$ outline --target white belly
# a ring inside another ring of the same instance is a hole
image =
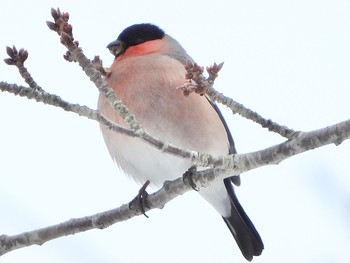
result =
[[[138,139],[125,136],[125,135],[116,134],[112,131],[105,129],[103,133],[110,154],[119,167],[129,176],[138,183],[142,184],[149,180],[154,188],[160,188],[166,180],[174,180],[182,176],[191,166],[191,161],[165,153]],[[212,183],[209,187],[200,189],[199,193],[204,198],[223,216],[229,216],[231,207],[224,184],[221,179]]]

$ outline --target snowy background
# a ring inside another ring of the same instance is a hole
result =
[[[223,60],[225,64],[216,83],[217,89],[268,118],[297,130],[307,131],[323,127],[349,118],[350,76],[350,2],[346,0],[246,1],[104,1],[29,1],[1,0],[0,33],[0,58],[6,58],[5,45],[23,47],[30,52],[26,65],[39,85],[69,101],[96,107],[98,92],[76,64],[66,62],[62,59],[65,49],[59,42],[58,36],[46,27],[45,20],[52,20],[49,9],[53,6],[70,13],[74,34],[87,56],[100,55],[107,67],[114,60],[105,47],[126,27],[134,23],[147,22],[155,23],[179,41],[193,58],[203,67]],[[139,187],[123,175],[111,160],[106,149],[97,123],[56,108],[1,92],[0,97],[0,234],[16,234],[113,208],[129,201],[135,196]],[[265,167],[242,174],[242,185],[237,191],[240,201],[263,238],[266,250],[252,262],[304,262],[331,263],[350,262],[350,143],[346,141],[338,147],[332,145],[291,158],[276,166]],[[51,241],[41,246],[33,246],[8,253],[0,258],[0,263],[27,262],[129,262],[246,262],[219,215],[193,191],[169,203],[164,209],[149,212],[150,219],[139,217],[103,230],[95,230]],[[283,139],[238,116],[232,116],[228,110],[223,110],[235,140],[238,151],[242,153],[258,150],[282,142]],[[15,67],[9,67],[0,61],[0,80],[12,83],[23,83]]]

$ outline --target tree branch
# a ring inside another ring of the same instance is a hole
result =
[[[231,175],[246,172],[267,165],[278,164],[282,161],[297,154],[333,143],[337,145],[350,138],[350,119],[343,122],[317,130],[301,133],[294,138],[285,142],[260,151],[244,154],[237,154],[224,157],[224,161],[220,167],[195,172],[192,179],[198,189],[206,187],[215,180],[222,179]],[[135,216],[143,214],[142,208],[141,210],[138,202],[132,201],[117,208],[100,213],[80,218],[71,219],[62,223],[44,228],[11,236],[3,235],[0,236],[0,255],[1,255],[20,248],[32,245],[41,245],[50,240],[64,236],[71,235],[93,229],[102,229],[110,226],[116,223],[127,220]],[[147,207],[144,207],[145,212],[157,208],[161,209],[170,201],[176,197],[194,189],[183,178],[179,178],[173,181],[167,181],[160,190],[148,196],[147,201]]]
[[[58,9],[56,10],[52,8],[51,10],[51,14],[54,19],[54,22],[46,21],[49,28],[57,33],[61,37],[60,40],[61,42],[68,50],[64,57],[67,61],[72,62],[72,61],[77,62],[82,69],[85,73],[95,85],[101,93],[105,95],[113,108],[127,123],[130,129],[137,133],[141,134],[145,132],[135,117],[123,103],[119,99],[112,89],[108,85],[94,65],[85,55],[82,51],[77,40],[74,40],[73,34],[72,25],[68,23],[69,18],[69,14],[65,12],[62,12]]]
[[[187,71],[186,78],[187,81],[181,86],[177,88],[182,90],[186,96],[193,92],[203,95],[206,94],[211,100],[222,104],[230,108],[233,114],[237,113],[243,117],[256,123],[260,124],[263,128],[267,128],[269,131],[277,133],[283,137],[290,139],[297,135],[300,131],[295,131],[285,126],[280,125],[272,120],[264,118],[256,112],[248,108],[219,92],[215,90],[213,86],[214,82],[218,75],[218,72],[223,68],[223,63],[218,64],[214,63],[214,65],[206,68],[209,75],[208,79],[203,76],[204,68],[195,63],[189,61],[185,67]]]

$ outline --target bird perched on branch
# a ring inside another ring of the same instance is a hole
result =
[[[210,154],[214,156],[236,153],[233,139],[225,121],[217,106],[205,96],[191,94],[186,97],[177,88],[185,83],[186,71],[184,65],[189,61],[193,61],[180,44],[174,39],[157,26],[150,24],[135,24],[122,31],[116,40],[110,43],[107,47],[116,58],[110,68],[110,73],[106,77],[107,82],[121,101],[125,104],[148,133],[166,143],[172,144],[182,148]],[[148,180],[155,186],[160,186],[167,180],[173,180],[179,177],[191,167],[191,161],[162,152],[138,139],[114,132],[105,127],[101,126],[105,142],[110,154],[124,172],[137,181],[144,183]],[[263,243],[257,231],[240,204],[235,194],[232,182],[239,184],[238,175],[233,177],[215,181],[209,186],[199,190],[199,194],[218,211],[227,225],[236,241],[244,257],[249,261],[261,254],[264,247]],[[100,94],[98,105],[101,114],[120,125],[127,127],[126,123],[112,108],[104,95]]]

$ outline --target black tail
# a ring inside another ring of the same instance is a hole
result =
[[[224,179],[224,183],[231,201],[231,216],[227,218],[223,217],[224,220],[230,230],[238,245],[244,257],[249,261],[253,260],[253,256],[259,256],[264,248],[264,246],[260,236],[253,224],[243,209],[238,200],[236,196],[231,182],[229,178]]]

